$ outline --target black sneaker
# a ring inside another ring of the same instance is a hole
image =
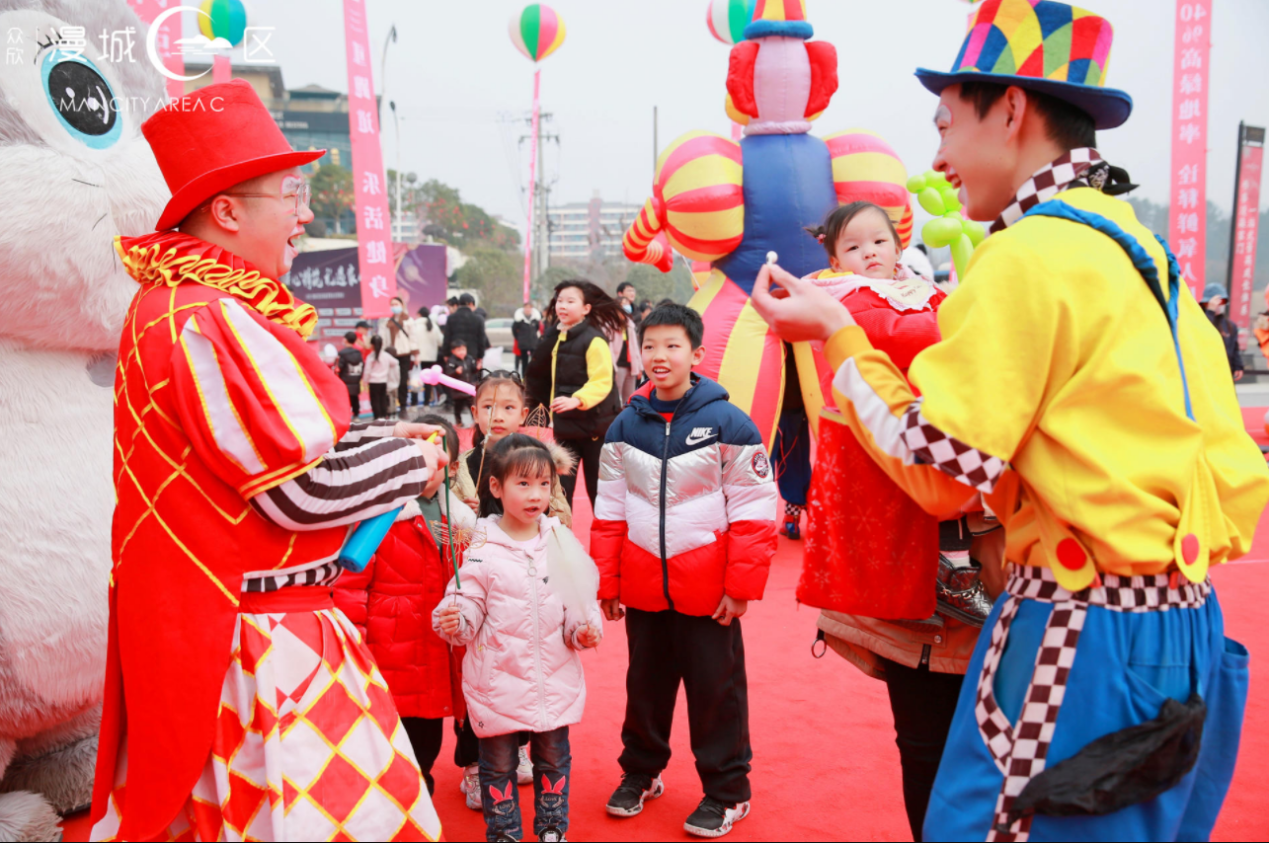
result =
[[[624,774],[622,782],[607,802],[606,809],[609,814],[618,817],[632,817],[642,812],[645,800],[655,799],[663,795],[665,788],[660,776],[654,777],[637,774]]]
[[[734,824],[747,817],[750,811],[750,802],[727,804],[706,796],[702,800],[695,811],[689,816],[684,826],[685,831],[695,836],[707,838],[717,838],[727,835],[732,829]]]

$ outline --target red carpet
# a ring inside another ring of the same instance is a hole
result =
[[[899,765],[885,689],[831,653],[821,660],[811,658],[815,613],[794,603],[794,591],[801,562],[801,545],[782,540],[766,596],[744,620],[749,672],[752,740],[755,754],[753,812],[728,838],[736,840],[910,840],[902,803]],[[687,840],[681,825],[701,796],[689,749],[685,708],[681,697],[673,743],[675,754],[665,774],[667,793],[634,820],[609,819],[602,807],[621,775],[617,766],[624,701],[625,646],[623,624],[607,624],[605,644],[586,658],[589,699],[585,721],[573,729],[572,840]],[[1269,696],[1257,661],[1236,777],[1213,840],[1269,840],[1269,818],[1264,811],[1263,783],[1269,773]],[[1212,572],[1223,604],[1229,635],[1245,644],[1258,659],[1269,653],[1269,627],[1262,620],[1269,603],[1269,566],[1259,562],[1240,562]],[[467,809],[458,790],[459,772],[452,764],[453,738],[449,735],[434,772],[439,786],[434,800],[449,841],[484,840],[481,814]],[[579,490],[576,528],[580,537],[588,536],[591,512]],[[66,824],[66,841],[87,840],[87,821],[80,816]],[[520,789],[526,827],[531,828],[531,787]],[[1269,560],[1269,524],[1261,523],[1265,552],[1252,552],[1253,559]]]

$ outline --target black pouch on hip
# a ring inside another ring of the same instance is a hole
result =
[[[1030,780],[1013,804],[1009,816],[1011,823],[1031,814],[1052,816],[1105,815],[1150,800],[1175,786],[1194,768],[1199,755],[1207,706],[1198,694],[1193,694],[1185,704],[1169,698],[1153,720],[1106,735],[1087,745],[1075,755],[1045,770]]]

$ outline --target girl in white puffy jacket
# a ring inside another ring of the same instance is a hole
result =
[[[571,762],[568,727],[580,721],[585,704],[585,685],[580,650],[599,646],[602,624],[596,593],[599,578],[591,560],[557,519],[547,516],[556,466],[547,447],[531,437],[515,434],[500,441],[488,454],[491,465],[488,487],[480,489],[481,519],[458,580],[451,581],[445,598],[432,615],[437,634],[454,645],[468,647],[463,664],[463,686],[470,721],[480,741],[480,787],[488,840],[522,839],[516,776],[519,731],[530,732],[535,806],[534,832],[540,840],[563,840],[568,827],[568,799]]]

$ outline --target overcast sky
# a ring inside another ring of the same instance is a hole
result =
[[[551,203],[589,200],[596,190],[607,200],[642,202],[649,193],[653,167],[652,110],[659,106],[661,145],[694,128],[728,134],[730,124],[723,110],[729,48],[711,38],[705,20],[707,0],[551,0],[568,27],[567,42],[542,64],[542,102],[562,140],[546,152],[548,174],[557,179]],[[524,213],[529,144],[518,144],[531,105],[533,65],[509,43],[508,22],[525,0],[367,0],[375,56],[375,88],[399,104],[401,169],[447,182],[491,212],[518,220]],[[969,7],[960,0],[808,0],[808,13],[818,39],[833,43],[839,52],[841,88],[813,131],[820,136],[860,126],[883,134],[914,173],[927,168],[938,140],[930,122],[936,100],[911,75],[916,66],[948,70],[958,51]],[[1137,104],[1127,126],[1101,134],[1099,147],[1107,159],[1129,170],[1145,198],[1167,202],[1175,4],[1169,0],[1088,0],[1087,5],[1112,20],[1116,35],[1109,68],[1109,85],[1129,91]],[[1269,0],[1213,0],[1208,197],[1227,208],[1232,198],[1237,124],[1269,126]],[[312,83],[347,91],[341,0],[253,0],[251,23],[278,27],[273,43],[289,89]],[[398,152],[390,111],[384,107],[384,164],[394,168]],[[401,39],[387,51],[386,89],[378,64],[386,34],[394,23]]]

